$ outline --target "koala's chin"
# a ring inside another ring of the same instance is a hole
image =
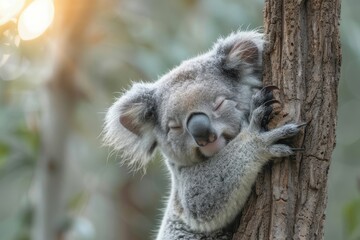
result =
[[[206,144],[205,146],[199,147],[199,150],[203,156],[204,155],[207,158],[211,157],[217,153],[223,148],[226,146],[227,142],[224,136],[222,135],[219,137],[213,142]]]

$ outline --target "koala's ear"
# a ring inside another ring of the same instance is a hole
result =
[[[226,71],[230,71],[235,72],[240,71],[250,67],[260,67],[262,62],[262,56],[264,40],[262,34],[256,31],[247,31],[245,32],[238,32],[234,33],[223,39],[219,39],[215,45],[214,48],[216,52],[216,56],[220,56],[220,63],[222,68]]]
[[[104,131],[104,140],[105,144],[110,145],[121,152],[123,159],[130,165],[136,168],[140,168],[146,165],[151,159],[157,144],[155,136],[153,131],[157,120],[156,105],[156,100],[154,94],[154,85],[150,83],[138,83],[133,85],[131,89],[126,92],[111,106],[106,115]]]
[[[126,100],[120,107],[120,113],[119,122],[128,130],[134,134],[140,137],[144,135],[148,130],[152,129],[155,123],[155,106],[153,96],[151,91],[149,92],[142,92],[141,95],[139,91],[136,96],[131,96],[134,98]]]

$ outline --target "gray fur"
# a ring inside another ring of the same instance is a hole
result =
[[[134,166],[143,167],[148,163],[156,147],[160,149],[170,172],[172,185],[169,200],[157,239],[162,240],[185,239],[231,239],[231,231],[226,228],[241,210],[249,194],[258,173],[266,162],[272,157],[287,156],[294,153],[287,145],[275,144],[277,140],[295,135],[300,130],[297,125],[291,124],[269,131],[263,131],[261,123],[269,112],[269,106],[258,104],[264,102],[268,96],[259,91],[261,84],[261,61],[264,41],[262,34],[252,31],[234,33],[226,38],[218,40],[209,52],[186,61],[153,83],[137,83],[120,97],[108,111],[105,122],[105,143],[112,146],[123,154],[123,160]],[[187,130],[186,123],[192,113],[203,113],[210,117],[212,126],[218,134],[218,141],[211,147],[199,147]],[[254,103],[250,100],[256,92]],[[223,104],[216,110],[219,101]]]

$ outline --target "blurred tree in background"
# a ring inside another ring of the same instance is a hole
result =
[[[221,35],[226,35],[235,30],[262,26],[263,1],[228,0],[224,1],[206,0],[165,1],[157,0],[76,0],[0,0],[0,240],[34,239],[40,227],[39,216],[49,211],[46,206],[57,206],[44,224],[54,223],[57,239],[102,239],[106,240],[129,239],[150,239],[154,235],[162,215],[163,200],[168,190],[166,173],[159,158],[147,168],[147,174],[129,172],[127,168],[119,166],[119,157],[108,149],[101,147],[101,134],[104,114],[106,110],[123,89],[128,87],[131,81],[153,81],[183,60],[206,50]],[[343,50],[342,78],[340,82],[340,97],[337,147],[334,153],[329,180],[329,199],[325,232],[325,239],[359,239],[359,192],[356,187],[357,179],[360,175],[360,92],[359,70],[360,60],[360,1],[349,0],[342,3],[342,21],[341,25]],[[48,171],[51,181],[44,181],[44,174]],[[51,171],[61,171],[60,175],[54,175]]]

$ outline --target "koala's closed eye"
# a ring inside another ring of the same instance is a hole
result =
[[[223,96],[220,96],[216,98],[214,105],[214,111],[215,111],[219,110],[226,100],[227,99]]]
[[[224,111],[228,111],[233,109],[236,108],[237,103],[233,98],[222,96],[218,96],[220,97],[217,97],[213,105],[213,111],[217,113],[220,113]]]
[[[168,124],[168,131],[182,131],[182,125],[176,121],[174,120],[170,120]]]

